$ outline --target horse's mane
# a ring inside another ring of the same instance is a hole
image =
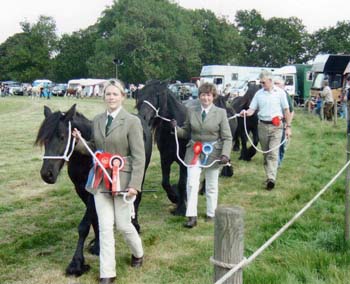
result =
[[[64,120],[66,114],[60,111],[56,111],[50,115],[45,118],[40,127],[35,141],[33,145],[43,146],[46,141],[50,141],[58,130],[59,122]],[[91,132],[90,126],[91,128],[90,121],[82,114],[77,111],[74,115],[74,122],[72,125],[72,127],[79,125],[79,130],[83,133],[89,133],[84,135],[89,140]]]
[[[248,88],[248,89],[244,95],[245,96],[239,97],[237,97],[237,98],[233,100],[232,105],[234,109],[236,112],[240,112],[243,109],[248,109],[251,102],[255,94],[260,88],[260,86],[258,85],[250,85]]]

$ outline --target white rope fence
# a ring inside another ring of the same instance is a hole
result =
[[[222,278],[215,282],[215,284],[222,284],[228,279],[236,272],[243,267],[248,265],[250,263],[278,238],[280,236],[308,209],[309,209],[314,202],[328,189],[350,164],[350,159],[341,169],[326,185],[319,193],[315,195],[313,199],[308,202],[297,214],[278,231],[267,241],[257,250],[248,258],[241,261],[234,267],[225,274]]]

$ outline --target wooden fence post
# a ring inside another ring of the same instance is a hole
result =
[[[244,220],[243,222],[244,213],[243,209],[238,207],[229,208],[227,207],[218,207],[215,214],[214,249],[214,260],[227,264],[238,264],[243,259],[244,243]],[[214,273],[214,283],[230,270],[230,268],[225,268],[215,264]],[[242,270],[237,272],[224,283],[228,284],[243,284]]]
[[[350,236],[350,168],[348,165],[346,172],[346,176],[345,195],[345,240],[349,242]],[[349,161],[350,157],[350,101],[348,98],[347,103],[347,117],[346,115],[347,123],[347,153],[346,158],[347,156],[347,162]]]

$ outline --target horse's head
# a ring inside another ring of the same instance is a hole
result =
[[[50,184],[54,184],[60,171],[64,164],[65,160],[64,158],[52,158],[55,157],[62,157],[66,151],[67,147],[71,148],[72,141],[70,141],[71,133],[69,133],[69,125],[75,115],[76,111],[75,109],[76,105],[74,105],[65,113],[58,111],[53,113],[50,108],[44,105],[44,112],[45,118],[41,125],[36,138],[35,145],[44,146],[45,150],[43,164],[40,172],[43,180]]]
[[[166,115],[167,105],[167,95],[170,91],[167,87],[167,82],[162,82],[157,80],[153,80],[148,82],[142,89],[138,90],[137,95],[137,101],[136,106],[139,115],[143,117],[147,121],[151,121],[156,115],[158,109],[160,115]]]

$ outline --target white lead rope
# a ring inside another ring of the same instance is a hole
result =
[[[278,145],[266,151],[264,151],[256,147],[250,137],[247,130],[246,121],[246,110],[244,113],[244,127],[245,133],[247,137],[253,148],[257,151],[261,153],[266,154],[273,151],[274,150],[280,148],[280,146],[287,142],[287,138],[285,136],[285,139]]]
[[[208,165],[191,165],[184,163],[186,162],[182,160],[179,154],[179,143],[177,133],[177,129],[175,126],[174,131],[174,133],[176,145],[176,154],[178,159],[184,166],[188,168],[195,167],[208,168],[212,166],[215,163],[220,161],[221,160],[217,159],[213,161]],[[148,105],[154,110],[156,114],[155,116],[160,118],[165,121],[170,122],[172,120],[159,115],[159,109],[156,109],[149,101],[145,100],[142,102],[144,102]],[[231,166],[231,164],[229,163],[227,163],[223,166]]]

